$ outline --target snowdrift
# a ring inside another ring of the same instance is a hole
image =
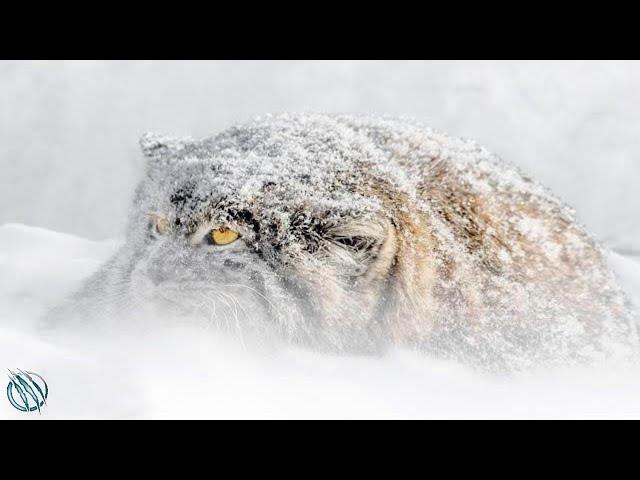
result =
[[[70,342],[55,342],[42,335],[38,319],[100,266],[117,248],[119,241],[95,242],[34,227],[10,224],[0,226],[0,366],[6,369],[22,368],[40,373],[47,381],[51,392],[41,415],[17,412],[6,400],[0,400],[0,418],[524,418],[640,418],[640,370],[574,369],[507,378],[480,374],[454,364],[432,360],[416,353],[397,349],[380,358],[324,355],[292,348],[269,351],[250,351],[211,330],[190,325],[148,325],[143,331],[124,328],[108,339],[87,335]],[[610,262],[636,305],[640,296],[640,259],[611,253]]]

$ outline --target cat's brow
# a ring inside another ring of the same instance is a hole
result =
[[[192,233],[187,236],[190,245],[196,245],[200,243],[213,227],[213,224],[210,222],[203,222],[205,223],[200,223],[193,233]]]

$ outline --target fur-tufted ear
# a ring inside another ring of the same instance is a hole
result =
[[[186,139],[177,138],[165,136],[153,133],[146,133],[141,136],[139,143],[143,154],[148,158],[154,160],[162,158],[171,157],[176,155],[183,151],[187,142]]]

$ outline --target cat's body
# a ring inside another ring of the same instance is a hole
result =
[[[416,347],[440,356],[459,358],[490,368],[523,369],[540,363],[559,364],[632,356],[637,348],[634,322],[600,248],[575,220],[571,211],[542,187],[473,142],[442,135],[409,120],[309,114],[266,117],[203,140],[173,139],[145,136],[141,143],[150,165],[137,192],[124,248],[73,301],[84,304],[116,297],[120,304],[158,299],[205,313],[215,325],[255,330],[268,329],[291,342],[334,351],[377,351],[390,344]],[[202,239],[219,226],[239,233],[239,239],[225,246],[209,245]]]

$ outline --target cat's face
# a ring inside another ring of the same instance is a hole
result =
[[[173,307],[202,313],[215,325],[234,330],[243,326],[254,329],[270,324],[290,338],[306,341],[340,332],[341,342],[366,342],[375,336],[363,334],[365,330],[373,329],[396,252],[396,235],[393,222],[384,214],[378,199],[363,194],[365,185],[343,166],[337,171],[292,167],[290,162],[267,161],[263,158],[234,159],[204,151],[193,150],[189,153],[162,159],[151,164],[146,177],[139,187],[129,229],[128,242],[135,254],[131,272],[131,288],[138,297],[165,302]],[[367,350],[371,345],[354,345]],[[327,344],[335,344],[335,339],[327,339]]]

